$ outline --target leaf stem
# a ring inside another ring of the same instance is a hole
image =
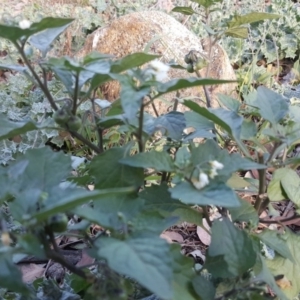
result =
[[[75,80],[75,85],[73,99],[73,106],[72,111],[73,115],[76,115],[77,107],[77,103],[79,91],[79,73],[76,73]]]
[[[211,106],[211,99],[209,95],[208,90],[206,85],[203,85],[204,95],[205,93],[206,104],[207,108],[210,108]],[[202,78],[201,74],[200,74],[199,70],[196,70],[195,72],[198,77],[201,78]]]
[[[91,97],[92,108],[93,120],[95,124],[98,137],[98,147],[101,154],[104,151],[103,146],[103,131],[101,127],[97,124],[96,117],[95,119],[96,114],[95,101],[94,103],[95,97],[95,93],[92,99]]]
[[[254,207],[258,213],[259,215],[262,211],[262,209],[263,209],[267,206],[269,202],[268,198],[264,197],[261,196],[265,194],[266,186],[266,169],[258,169],[259,179],[259,188],[257,197],[255,202]],[[262,164],[264,164],[263,152],[258,152],[258,162]],[[263,204],[264,202],[264,206]]]
[[[39,86],[47,98],[50,103],[51,107],[56,111],[58,108],[51,94],[48,89],[42,82],[38,75],[30,63],[24,52],[22,47],[16,42],[14,44],[26,64],[31,72],[33,76],[37,82]]]
[[[45,234],[44,233],[40,236],[42,244],[43,244],[47,258],[48,258],[60,264],[64,267],[66,268],[73,273],[87,280],[87,276],[85,272],[78,268],[73,265],[66,260],[63,255],[60,254],[56,242],[55,242],[53,233],[52,231],[52,235],[49,235],[49,230],[45,230],[47,231],[50,238],[51,244],[53,245],[54,249],[53,251],[49,246],[47,238]]]
[[[140,109],[139,120],[139,127],[136,135],[138,140],[139,153],[144,151],[143,136],[143,125],[144,109],[144,105],[142,104]]]
[[[72,131],[68,130],[71,134],[73,136],[82,142],[98,154],[101,154],[102,152],[100,148],[99,148],[94,144],[82,136],[82,135],[75,131]]]

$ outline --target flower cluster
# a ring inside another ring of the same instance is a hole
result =
[[[210,162],[211,168],[209,175],[210,178],[212,179],[216,176],[218,175],[217,170],[220,170],[224,168],[224,165],[221,163],[215,160]]]
[[[210,161],[211,168],[209,171],[208,175],[205,173],[201,171],[199,174],[199,176],[198,180],[196,180],[192,181],[195,188],[199,190],[208,185],[209,183],[209,178],[214,179],[218,174],[218,172],[216,171],[223,169],[224,167],[225,166],[221,163],[215,160],[214,161]]]
[[[22,29],[27,29],[31,26],[31,22],[29,20],[23,19],[25,20],[21,20],[19,23],[19,27]]]
[[[154,77],[156,81],[163,81],[167,79],[168,77],[168,72],[170,68],[169,66],[165,64],[158,60],[155,60],[149,63],[149,68],[145,71],[145,75],[148,76]]]

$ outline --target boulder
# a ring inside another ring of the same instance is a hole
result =
[[[131,13],[114,20],[111,24],[103,28],[98,29],[88,36],[84,46],[77,56],[81,57],[93,51],[97,51],[107,54],[111,54],[118,58],[137,52],[144,52],[161,55],[161,60],[166,63],[172,60],[184,66],[184,56],[193,49],[206,56],[208,55],[209,44],[208,40],[201,41],[198,37],[170,15],[160,11],[149,10]],[[201,70],[201,76],[219,79],[236,80],[236,77],[227,55],[223,48],[216,43],[212,48],[211,53],[211,61],[208,73],[206,68]],[[213,107],[218,107],[217,95],[218,93],[230,95],[236,90],[236,84],[230,83],[208,87]],[[179,98],[192,99],[201,105],[205,105],[205,99],[202,87],[195,87],[180,91]],[[108,82],[102,89],[104,96],[110,101],[117,99],[121,88],[117,82]],[[176,97],[176,93],[170,93],[163,96],[165,98],[155,102],[156,107],[160,113],[164,113],[172,106],[172,102]],[[169,74],[168,80],[175,78],[185,78],[193,76],[185,70],[175,69],[171,68]],[[184,107],[179,107],[179,110],[183,111]]]

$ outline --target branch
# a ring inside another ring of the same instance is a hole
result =
[[[51,107],[55,110],[59,109],[58,108],[51,94],[48,89],[42,82],[38,75],[33,68],[30,63],[28,59],[24,53],[23,49],[16,41],[14,44],[24,61],[28,67],[32,74],[35,79],[50,103]]]
[[[97,125],[96,118],[95,119],[96,111],[95,104],[94,99],[95,101],[95,94],[93,98],[91,98],[93,118],[93,120],[95,124],[97,133],[98,135],[98,147],[101,152],[99,153],[102,153],[104,151],[103,146],[103,131],[101,127]]]
[[[68,130],[71,134],[73,136],[82,142],[94,151],[99,154],[103,153],[102,152],[100,148],[99,148],[94,144],[82,136],[82,135],[75,131],[72,131]]]
[[[143,136],[143,125],[144,109],[144,105],[141,105],[139,117],[139,127],[136,135],[138,140],[139,153],[144,151]]]

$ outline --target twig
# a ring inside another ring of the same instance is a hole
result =
[[[104,151],[103,146],[103,131],[101,127],[97,124],[95,116],[96,114],[95,101],[94,103],[95,97],[95,93],[94,95],[91,99],[93,116],[93,120],[95,124],[98,137],[98,147],[101,154]]]
[[[260,169],[258,170],[259,176],[259,188],[257,197],[255,202],[254,207],[258,213],[259,215],[262,211],[262,209],[263,209],[268,205],[269,201],[269,199],[261,196],[265,194],[266,184],[266,169]],[[258,152],[258,162],[262,164],[264,163],[263,154],[262,152]]]
[[[278,223],[284,225],[290,225],[300,221],[300,216],[298,215],[294,215],[290,217],[276,217],[272,219],[259,219],[260,224],[261,223],[268,224]]]
[[[143,136],[143,125],[144,109],[144,105],[141,105],[139,117],[139,127],[136,135],[138,140],[139,153],[144,151]]]
[[[45,230],[49,236],[49,237],[54,248],[55,250],[55,248],[59,251],[53,250],[51,249],[48,243],[48,239],[44,233],[40,235],[40,239],[44,247],[46,257],[60,264],[64,267],[66,268],[73,273],[87,280],[87,276],[85,272],[78,268],[73,265],[66,260],[63,255],[60,254],[60,251],[54,239],[54,237],[53,233],[51,234],[50,235],[51,230],[45,226]]]
[[[94,144],[82,136],[82,135],[75,131],[72,131],[68,130],[71,134],[73,136],[82,142],[97,153],[100,154],[102,153],[100,148],[99,148]]]
[[[209,217],[209,215],[208,211],[207,206],[202,206],[203,214],[207,223],[210,227],[212,227],[212,223]]]
[[[75,79],[75,85],[73,99],[73,106],[72,111],[73,115],[76,115],[77,105],[78,96],[79,92],[79,75],[77,72]]]
[[[19,52],[22,58],[28,67],[32,74],[35,79],[50,103],[51,107],[55,110],[59,109],[58,108],[52,96],[47,87],[43,84],[41,80],[31,65],[28,59],[24,53],[23,49],[16,41],[14,44],[17,49]]]

